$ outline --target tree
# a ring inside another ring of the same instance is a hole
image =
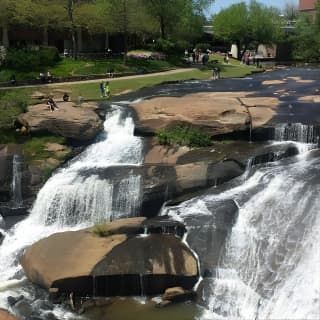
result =
[[[309,15],[305,13],[300,15],[296,22],[295,29],[295,34],[290,38],[293,43],[293,57],[298,60],[302,60],[308,62],[320,62],[320,41],[319,37],[320,27],[319,21],[320,13],[320,9],[319,2],[318,0],[316,10],[317,8],[315,20]]]
[[[251,46],[255,47],[260,43],[269,44],[279,38],[281,32],[280,25],[280,13],[278,9],[272,7],[268,7],[252,0],[248,6],[244,2],[232,5],[213,17],[213,30],[215,35],[227,42],[234,43],[238,45],[239,50],[243,49],[242,54]],[[241,60],[242,55],[240,55]]]
[[[0,25],[2,32],[2,45],[5,47],[9,47],[9,41],[8,32],[9,26],[18,23],[24,22],[24,18],[25,16],[23,8],[29,7],[27,6],[31,4],[29,0],[18,0],[20,1],[12,0],[0,0]]]
[[[49,29],[55,29],[55,30],[64,28],[66,26],[67,16],[65,10],[62,5],[61,1],[43,0],[32,0],[28,5],[21,9],[24,13],[24,21],[33,27],[41,29],[43,32],[43,45],[48,45],[48,33]]]

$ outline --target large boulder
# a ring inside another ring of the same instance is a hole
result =
[[[93,107],[81,106],[76,106],[71,102],[58,102],[59,109],[52,112],[50,112],[45,104],[38,104],[33,106],[29,106],[27,112],[19,115],[18,120],[29,132],[37,133],[38,132],[49,132],[69,138],[84,141],[93,139],[102,129],[103,122],[99,116],[98,116]]]
[[[47,289],[54,289],[60,293],[73,293],[80,296],[91,295],[103,296],[124,295],[159,294],[169,287],[176,286],[181,286],[187,289],[191,289],[198,279],[198,272],[197,259],[189,248],[175,234],[161,233],[142,235],[144,218],[132,218],[113,222],[98,227],[54,234],[37,242],[27,249],[20,260],[28,278],[33,282]]]
[[[154,132],[162,128],[170,127],[182,123],[200,127],[211,135],[219,135],[248,129],[250,121],[250,116],[247,109],[243,105],[239,99],[231,94],[223,94],[210,92],[198,93],[186,95],[182,97],[158,97],[131,104],[137,115],[138,121],[137,125],[139,131]]]
[[[0,309],[0,320],[19,320],[19,319],[11,314],[6,310],[2,309]]]

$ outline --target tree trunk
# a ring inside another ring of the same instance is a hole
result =
[[[68,0],[68,15],[71,26],[72,47],[72,54],[73,58],[77,59],[77,50],[76,35],[76,31],[75,27],[73,14],[74,10],[74,0]]]
[[[110,33],[106,32],[105,37],[105,49],[109,49],[109,34]]]
[[[127,1],[125,0],[123,2],[123,24],[124,42],[124,55],[123,60],[124,58],[124,63],[125,65],[127,60],[128,44],[128,18],[127,13],[128,15],[127,8]]]
[[[9,43],[8,30],[8,26],[4,24],[2,26],[2,44],[5,48],[9,48]]]
[[[165,32],[165,28],[164,17],[162,16],[160,16],[160,26],[161,38],[164,39],[165,39],[166,35]]]
[[[44,46],[48,46],[49,45],[48,30],[46,27],[43,31],[43,44]]]
[[[82,33],[82,29],[83,28],[79,27],[77,29],[77,46],[78,52],[81,52],[83,49],[83,42]]]

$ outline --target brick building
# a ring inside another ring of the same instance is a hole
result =
[[[315,5],[316,7],[316,0],[299,0],[299,11],[302,12],[308,13],[312,15],[313,16],[315,16],[316,10]]]

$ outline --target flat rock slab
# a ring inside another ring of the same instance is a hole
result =
[[[28,107],[28,111],[25,113],[20,115],[18,119],[21,124],[30,132],[49,132],[69,138],[80,140],[91,140],[102,130],[102,121],[94,111],[93,105],[90,103],[90,108],[87,106],[76,107],[72,102],[61,102],[57,104],[60,109],[51,112],[46,104],[39,104]]]
[[[180,97],[162,97],[146,100],[139,103],[135,103],[131,105],[137,113],[140,126],[144,127],[148,130],[156,131],[162,128],[169,127],[181,123],[201,127],[206,130],[209,134],[214,135],[232,132],[236,130],[245,130],[249,122],[249,116],[247,111],[235,95],[229,95],[218,93],[206,92],[187,95]]]

